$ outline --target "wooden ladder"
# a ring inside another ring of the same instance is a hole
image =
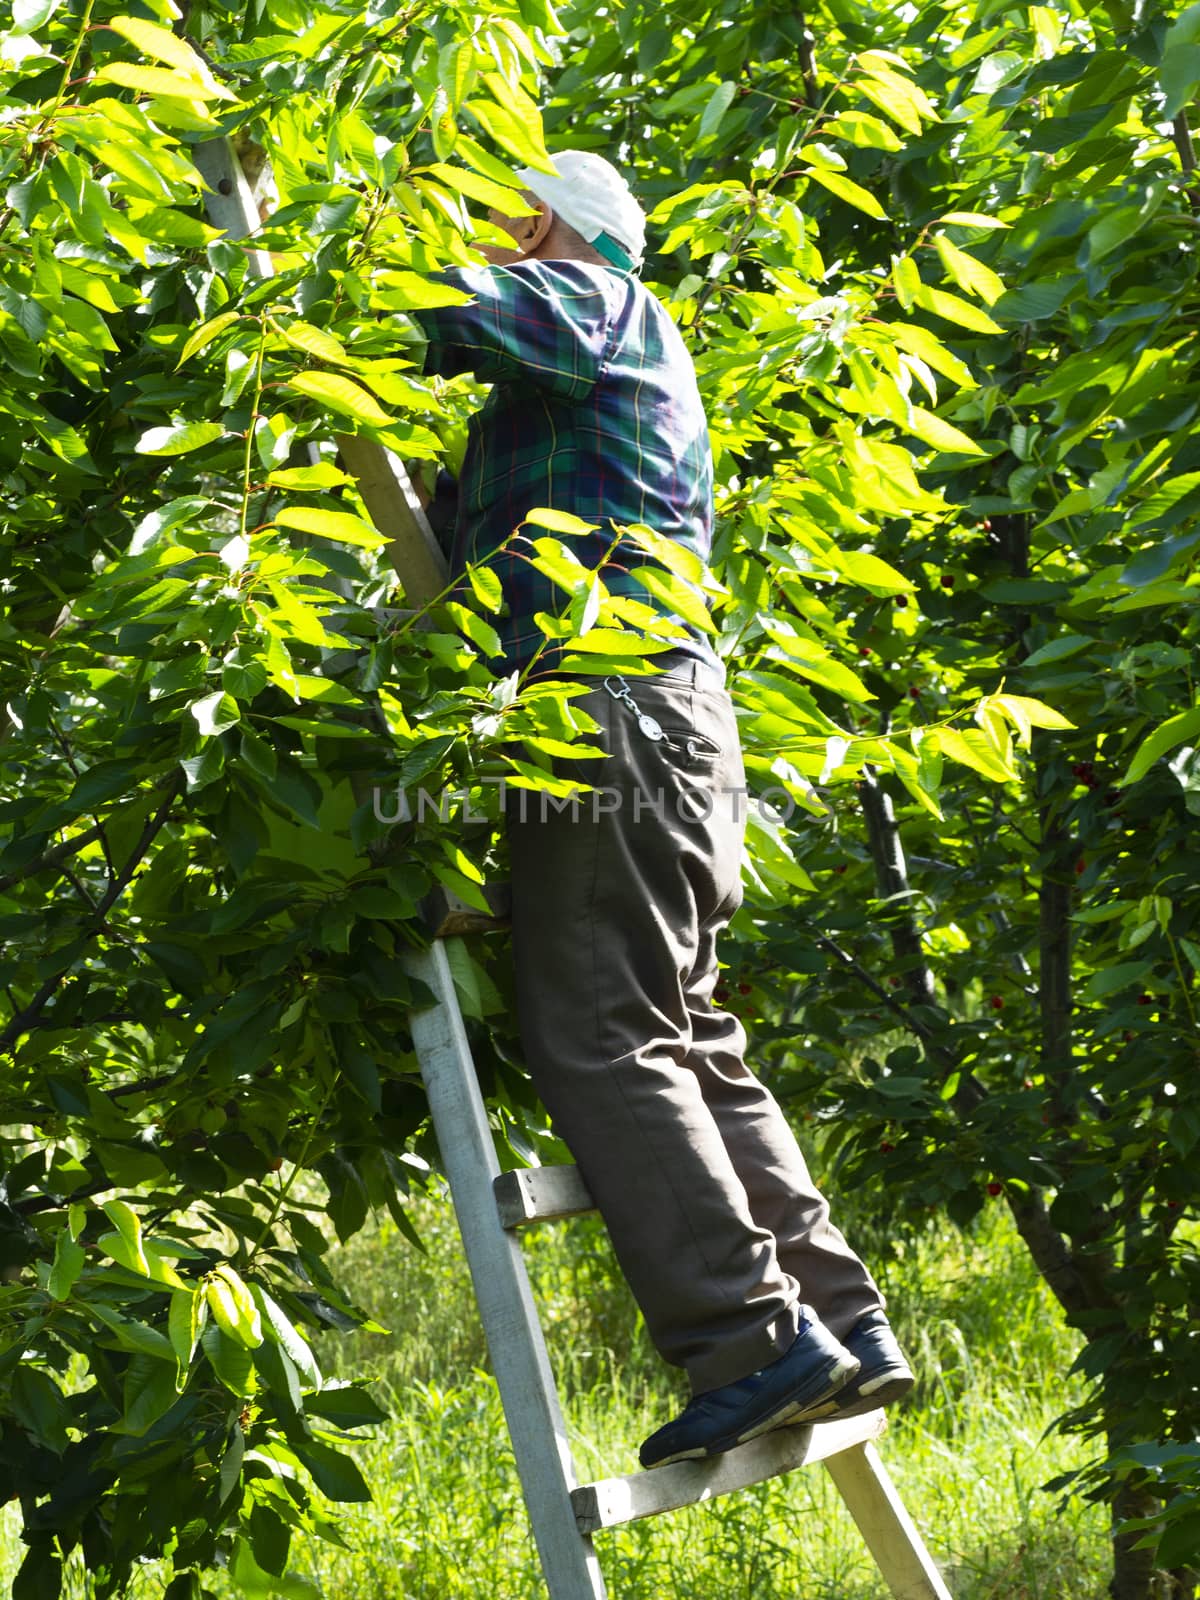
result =
[[[556,1386],[523,1260],[518,1230],[534,1221],[567,1218],[595,1209],[578,1170],[570,1166],[501,1172],[441,934],[462,924],[453,913],[442,917],[432,944],[403,958],[408,974],[426,984],[435,1001],[412,1014],[412,1035],[486,1336],[528,1513],[551,1600],[603,1600],[607,1593],[592,1536],[603,1529],[713,1499],[815,1462],[824,1462],[895,1600],[953,1600],[896,1491],[873,1445],[887,1427],[882,1410],[837,1422],[780,1428],[710,1460],[682,1462],[587,1484],[579,1483]],[[337,441],[375,523],[391,542],[388,552],[403,583],[407,605],[420,605],[439,591],[447,578],[444,560],[400,462],[392,453],[359,437]],[[231,141],[221,138],[194,147],[193,160],[210,188],[206,200],[209,220],[234,238],[247,238],[259,229],[258,208]],[[252,271],[267,276],[272,268],[265,252],[249,250]]]
[[[895,1600],[952,1600],[949,1592],[873,1446],[887,1426],[883,1411],[821,1424],[780,1428],[710,1460],[682,1462],[580,1485],[542,1332],[525,1269],[517,1230],[534,1221],[572,1217],[594,1208],[576,1167],[533,1168],[501,1173],[444,946],[436,940],[429,949],[411,954],[404,965],[436,995],[436,1003],[412,1015],[413,1036],[533,1531],[551,1600],[600,1600],[607,1594],[591,1535],[604,1529],[715,1498],[812,1463],[824,1462]]]

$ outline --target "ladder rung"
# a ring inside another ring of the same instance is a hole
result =
[[[570,1492],[579,1532],[589,1535],[600,1530],[716,1498],[829,1457],[883,1435],[887,1427],[885,1412],[879,1410],[859,1416],[825,1423],[778,1428],[721,1455],[704,1460],[679,1462],[579,1487]]]
[[[554,1166],[549,1167],[519,1169],[503,1173],[494,1180],[494,1188],[501,1225],[508,1230],[539,1220],[561,1219],[594,1210],[594,1203],[576,1166]]]

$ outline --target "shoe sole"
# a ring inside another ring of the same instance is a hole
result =
[[[915,1380],[911,1373],[888,1375],[874,1381],[871,1389],[865,1392],[859,1389],[843,1399],[837,1395],[821,1412],[804,1418],[814,1422],[832,1421],[859,1416],[891,1405],[903,1398],[913,1389]]]

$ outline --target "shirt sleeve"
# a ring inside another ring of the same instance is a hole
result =
[[[513,267],[449,268],[438,279],[474,296],[468,304],[424,309],[411,313],[430,341],[424,371],[449,377],[469,371],[485,382],[527,380],[561,398],[584,399],[600,376],[613,318],[602,284],[589,276],[538,263],[522,263]]]

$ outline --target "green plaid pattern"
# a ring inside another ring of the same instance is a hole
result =
[[[504,552],[499,549],[534,507],[554,507],[600,525],[600,532],[569,539],[581,562],[595,569],[613,539],[610,523],[643,523],[708,558],[712,531],[712,467],[707,425],[690,356],[667,312],[634,275],[595,265],[566,260],[446,271],[442,280],[474,296],[469,303],[413,313],[430,341],[425,371],[450,376],[468,372],[494,384],[486,403],[471,421],[450,555],[453,571],[484,561],[499,573],[508,610],[499,625],[506,669],[525,666],[544,639],[533,619],[537,610],[561,615],[568,597],[528,565],[520,538]],[[646,556],[624,540],[602,574],[607,587],[650,602],[649,594],[628,575]],[[692,653],[711,659],[708,647],[697,637]]]

